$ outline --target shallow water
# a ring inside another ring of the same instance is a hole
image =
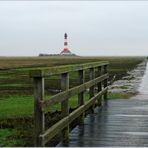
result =
[[[140,94],[148,94],[148,64],[147,62],[146,69],[144,75],[142,79],[142,84],[141,82],[140,86],[138,90]]]
[[[141,84],[141,80],[142,82],[145,76],[146,79],[145,73],[146,74],[148,74],[148,69],[146,65],[146,62],[141,62],[143,63],[138,64],[136,68],[131,71],[126,72],[128,73],[128,75],[124,77],[120,80],[116,81],[110,86],[109,87],[109,92],[122,93],[138,93],[140,91],[141,93],[141,90],[139,90],[139,86],[140,88],[144,85],[147,85],[145,84]],[[146,67],[147,69],[147,73],[145,71]],[[147,76],[147,80],[148,82],[148,78]]]

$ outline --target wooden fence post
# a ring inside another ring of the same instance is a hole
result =
[[[102,67],[100,65],[97,70],[98,70],[97,73],[97,75],[98,77],[102,75]],[[102,82],[99,82],[97,85],[97,89],[99,93],[102,89]],[[97,105],[100,106],[102,102],[102,96],[99,96],[101,97],[97,99]]]
[[[104,88],[108,86],[108,83],[107,85],[108,81],[106,78],[104,81]],[[104,74],[107,73],[107,65],[105,65],[104,68]],[[104,95],[104,100],[107,100],[107,90]]]
[[[95,69],[94,68],[90,68],[90,80],[93,80],[95,77]],[[94,95],[94,89],[95,87],[93,85],[91,88],[90,86],[89,95],[89,99],[91,99]],[[94,112],[94,106],[95,104],[90,108],[91,112]]]
[[[42,144],[42,140],[39,137],[40,134],[44,132],[45,128],[45,123],[44,114],[41,108],[40,104],[41,100],[42,102],[44,98],[44,78],[42,77],[34,77],[34,94],[35,92],[34,96],[35,94],[34,107],[34,120],[35,132],[34,130],[35,136],[35,145],[36,147],[41,146],[45,146]]]
[[[83,70],[79,70],[78,73],[79,77],[78,75],[79,79],[79,85],[83,84],[85,80],[85,71]],[[78,106],[80,106],[84,104],[84,91],[78,94]],[[79,124],[83,124],[84,122],[84,112],[79,118]]]
[[[61,90],[64,91],[69,89],[69,74],[67,73],[63,73],[61,76]],[[68,115],[69,113],[69,104],[68,97],[67,99],[61,102],[61,109],[62,117],[64,117]],[[65,142],[69,139],[69,124],[68,127],[64,128],[62,132],[62,141]]]

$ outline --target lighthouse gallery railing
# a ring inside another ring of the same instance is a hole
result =
[[[69,131],[69,124],[75,119],[79,117],[80,121],[83,121],[84,117],[84,112],[89,109],[93,109],[93,107],[97,100],[100,101],[103,95],[105,100],[107,97],[107,80],[109,76],[108,77],[107,68],[108,62],[105,61],[101,62],[95,62],[83,64],[77,64],[64,66],[52,67],[51,67],[44,69],[31,70],[30,75],[33,78],[34,82],[35,105],[34,107],[35,141],[35,146],[43,146],[56,135],[62,131],[63,141],[68,139]],[[45,78],[53,75],[57,75],[58,74],[62,75],[61,76],[61,90],[63,91],[53,96],[49,99],[48,100],[44,100],[44,80]],[[61,103],[61,113],[63,118],[55,124],[49,128],[50,129],[45,130],[45,110],[56,103]],[[71,71],[77,71],[78,73],[79,85],[75,87],[69,89],[69,72],[73,72]],[[76,96],[74,95],[78,94],[78,108],[72,112],[70,114],[69,111],[69,98],[72,96]],[[85,90],[89,90],[89,101],[85,102],[84,101],[84,91],[87,91]],[[85,71],[88,70],[89,68],[89,74],[90,80],[84,83],[85,79]],[[96,87],[97,89],[97,93],[95,93]]]

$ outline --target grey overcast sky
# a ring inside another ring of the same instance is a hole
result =
[[[36,56],[40,53],[47,53],[49,54],[60,53],[63,48],[63,38],[65,31],[68,35],[69,48],[72,52],[79,55],[90,56],[104,56],[132,55],[148,55],[148,1],[68,1],[7,1],[0,1],[0,56]]]

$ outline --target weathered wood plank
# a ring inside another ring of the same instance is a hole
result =
[[[68,90],[69,88],[69,74],[67,73],[65,73],[61,75],[61,90],[64,91]],[[64,98],[66,99],[61,102],[61,106],[62,116],[67,116],[69,113],[68,96],[67,96]]]
[[[110,76],[107,74],[105,74],[101,76],[97,78],[96,78],[93,80],[87,82],[83,84],[72,88],[66,91],[64,91],[52,97],[48,100],[43,101],[45,102],[40,102],[43,110],[45,110],[50,106],[60,102],[64,100],[68,97],[68,98],[77,94],[85,90],[101,81],[103,81],[103,80],[108,78]]]
[[[79,85],[83,84],[85,79],[85,77],[84,70],[80,70],[78,71],[79,77]],[[84,104],[84,91],[83,91],[79,93],[78,96],[78,106],[80,106]]]
[[[105,79],[103,83],[104,83],[104,88],[107,87],[108,83],[108,79]],[[105,65],[104,68],[104,73],[107,73],[107,65]],[[104,100],[107,100],[107,91],[104,95]]]
[[[69,113],[69,118],[68,116],[69,120],[68,119],[69,123],[69,124],[74,120],[77,118],[85,111],[84,108],[85,105],[81,105],[80,107],[75,110],[70,114]]]
[[[64,99],[61,103],[61,111],[62,117],[65,117],[69,115],[69,105],[68,96],[66,96],[65,101]],[[64,91],[69,89],[69,74],[67,73],[63,73],[61,76],[61,90]],[[69,125],[66,125],[68,126],[64,128],[62,132],[62,141],[67,141],[69,138]]]
[[[96,69],[98,70],[97,73],[97,77],[101,76],[102,74],[102,67],[100,66]],[[98,90],[96,91],[100,92],[102,89],[102,81],[97,84],[97,88]],[[97,99],[97,104],[99,107],[102,103],[102,96],[99,96],[101,97]]]
[[[94,68],[90,68],[90,80],[93,80],[95,77],[95,69]],[[90,100],[94,95],[94,86],[93,84],[90,88],[89,94],[90,96]]]
[[[58,66],[46,68],[36,68],[36,70],[31,70],[30,73],[30,77],[45,77],[58,74],[67,73],[73,71],[77,71],[86,69],[90,68],[94,68],[100,66],[106,65],[110,64],[106,61],[103,61],[99,62],[94,62],[82,64],[77,64],[62,66]]]
[[[101,76],[102,72],[102,67],[98,67],[97,71],[98,69],[97,73],[97,77]],[[100,82],[97,84],[98,92],[101,91],[102,87],[101,82]]]
[[[104,65],[104,74],[107,73],[107,65]]]
[[[92,98],[85,104],[84,109],[85,110],[89,109],[90,107],[91,106],[95,103],[96,99],[100,98],[100,96],[104,94],[107,90],[108,88],[107,87],[105,88],[100,92],[97,94]]]
[[[107,87],[105,88],[100,92],[98,93],[94,96],[88,101],[86,103],[75,110],[70,114],[69,115],[69,121],[68,119],[69,123],[70,123],[78,117],[85,111],[88,109],[95,103],[96,99],[97,99],[106,92],[108,88]]]
[[[94,91],[95,85],[92,85],[89,89],[89,99],[91,99],[94,95]],[[95,77],[95,69],[94,68],[90,68],[90,80],[93,80]],[[94,105],[92,105],[90,109],[91,112],[94,112]]]
[[[60,132],[61,132],[61,130],[65,128],[69,123],[68,120],[69,122],[68,116],[62,119],[47,130],[46,131],[46,132],[40,135],[40,139],[44,140],[43,141],[43,143],[44,145],[56,135]]]
[[[79,70],[78,73],[79,81],[79,85],[83,84],[85,80],[85,71],[83,70]],[[83,105],[84,103],[84,91],[83,91],[79,93],[78,96],[78,105],[79,107]],[[84,113],[83,111],[79,117],[79,124],[84,124]]]
[[[42,111],[41,107],[40,106],[40,101],[43,101],[44,95],[44,78],[40,78],[42,77],[38,78],[34,78],[34,92],[35,96],[34,105],[34,121],[35,131],[34,129],[35,135],[35,146],[45,146],[43,145],[42,145],[42,141],[40,141],[39,136],[40,134],[44,132],[45,127],[44,114]]]

